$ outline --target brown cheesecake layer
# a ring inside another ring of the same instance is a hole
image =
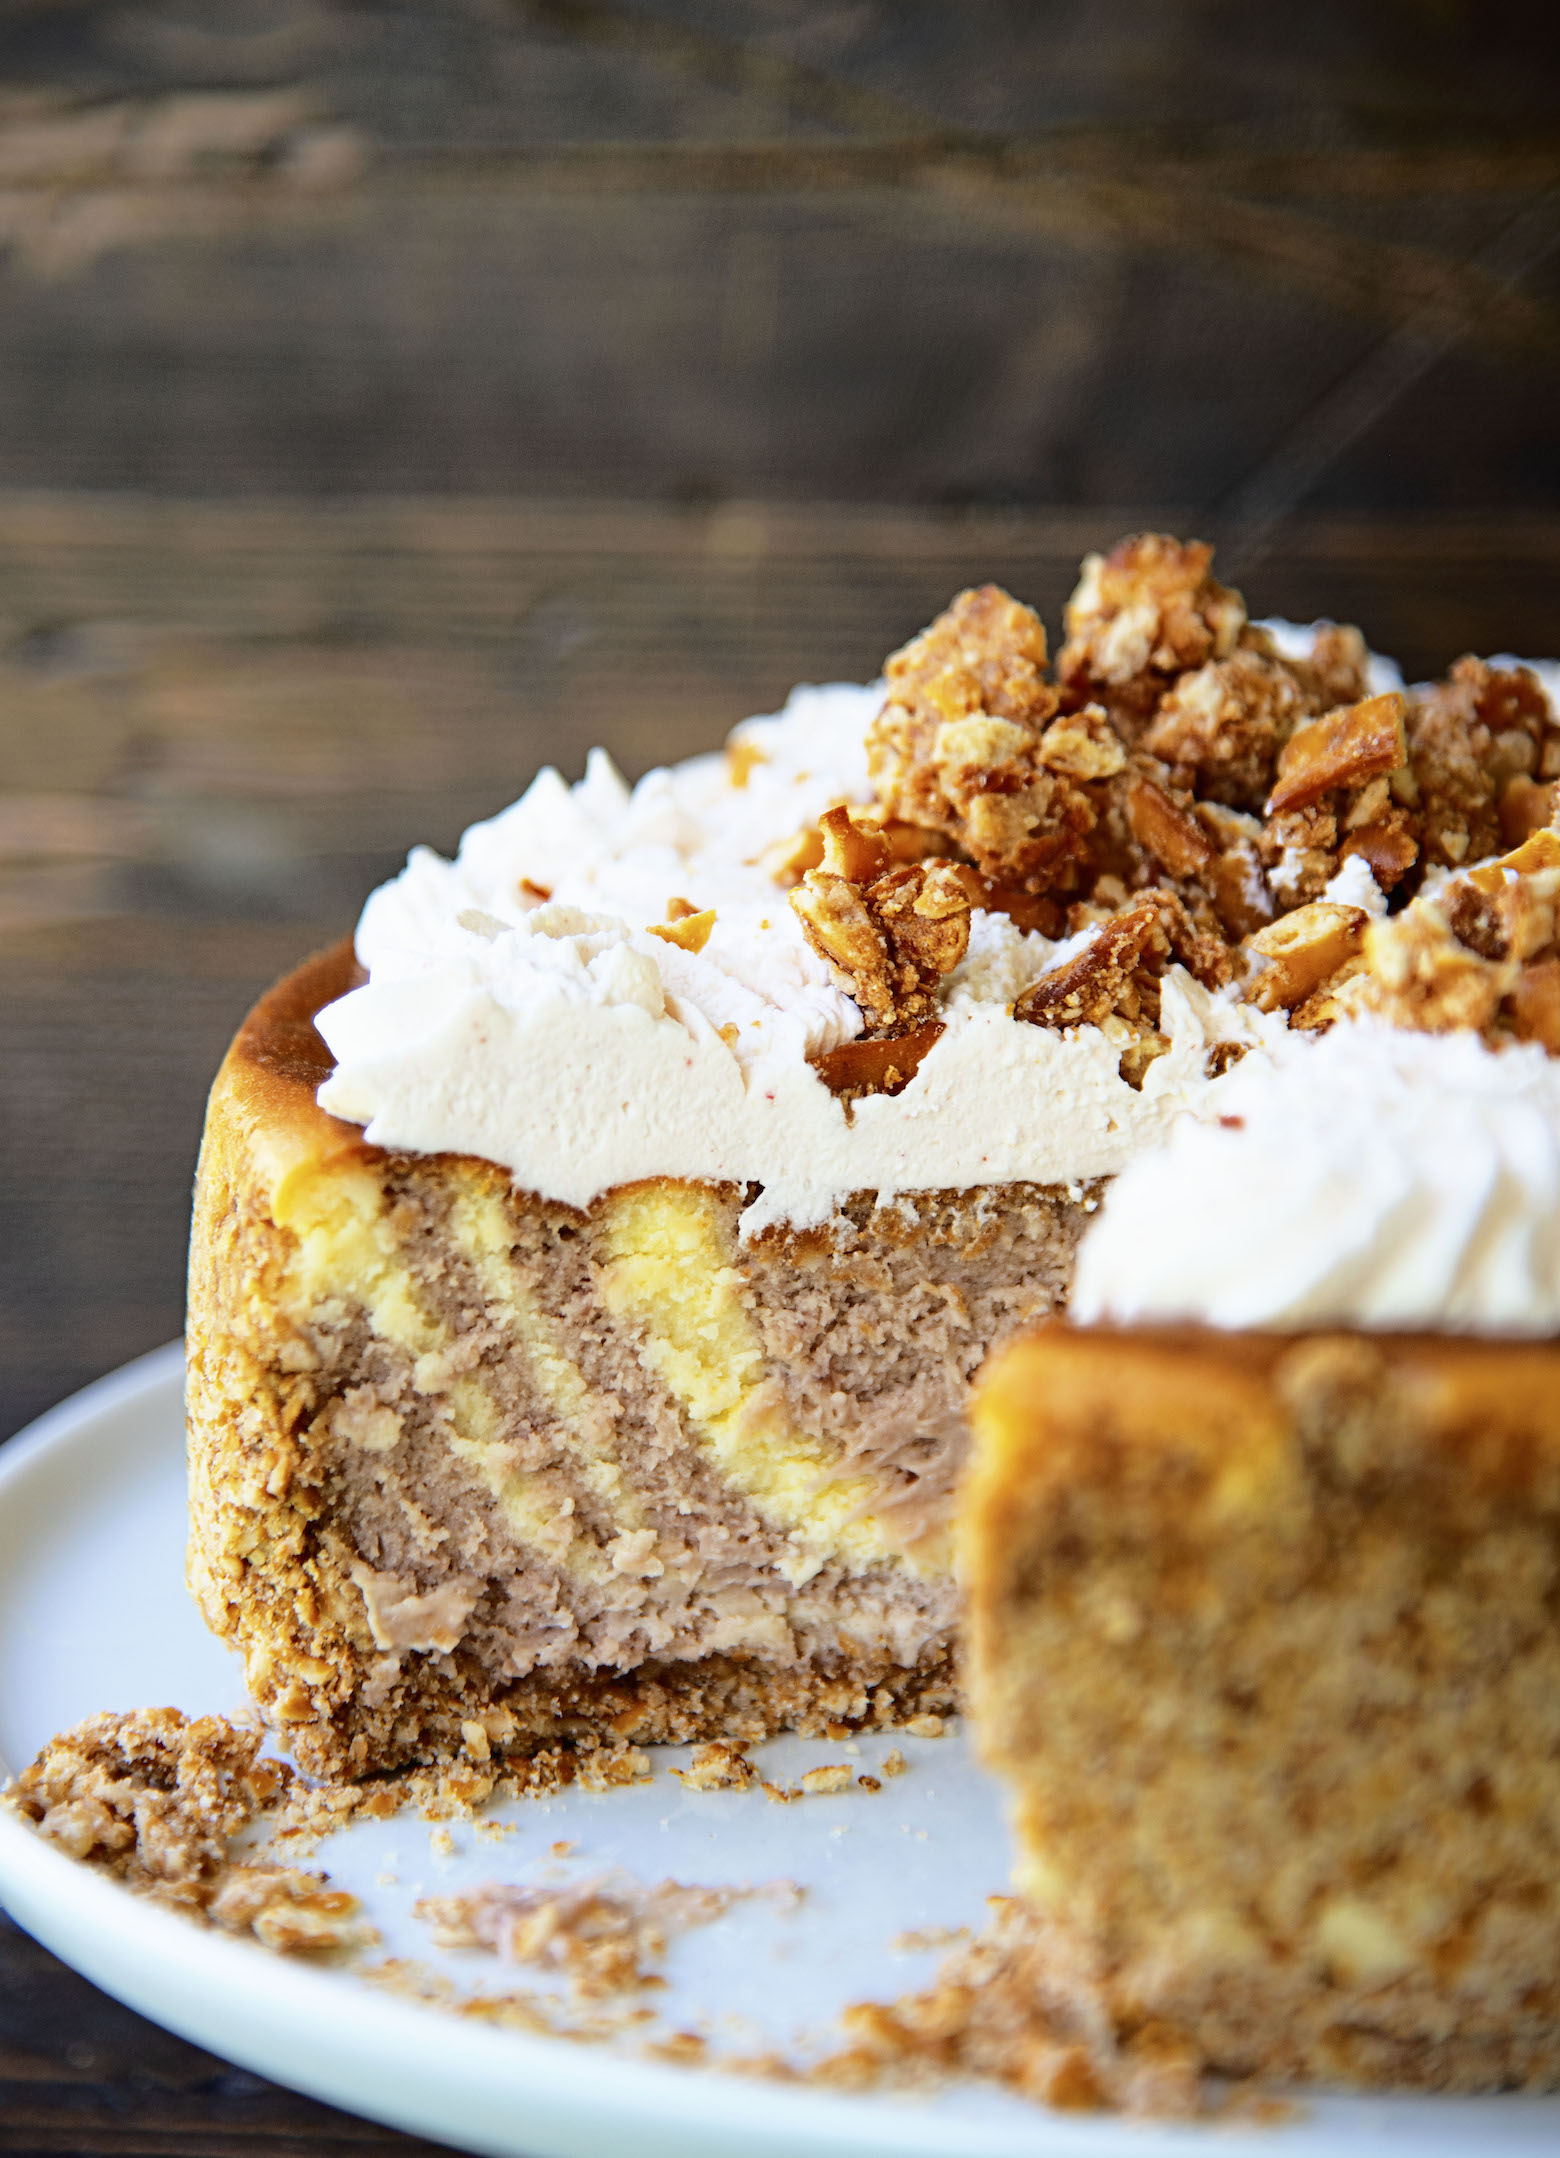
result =
[[[190,1581],[211,1626],[242,1649],[251,1692],[309,1771],[350,1776],[469,1749],[520,1752],[559,1739],[692,1739],[892,1719],[953,1704],[950,1525],[969,1381],[992,1345],[1060,1305],[1092,1193],[1023,1186],[916,1195],[913,1206],[883,1209],[859,1194],[827,1229],[736,1240],[748,1190],[656,1180],[612,1191],[583,1213],[515,1190],[505,1171],[472,1157],[391,1154],[319,1108],[314,1095],[331,1064],[312,1017],[357,978],[345,945],[310,962],[261,1001],[234,1043],[213,1090],[197,1184],[189,1311]]]

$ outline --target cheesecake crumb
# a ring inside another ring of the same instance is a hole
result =
[[[565,1974],[576,1999],[595,1999],[661,1984],[657,1969],[673,1936],[714,1922],[736,1903],[762,1898],[793,1908],[802,1895],[794,1882],[772,1882],[759,1888],[691,1885],[668,1879],[650,1887],[619,1868],[584,1882],[556,1888],[494,1883],[467,1894],[420,1899],[413,1914],[428,1923],[440,1948],[483,1948],[507,1960]]]
[[[698,2032],[686,2030],[672,2033],[668,2037],[647,2043],[644,2050],[646,2057],[665,2061],[682,2066],[702,2066],[708,2061],[710,2052],[709,2040]]]
[[[464,1994],[447,1975],[411,1958],[386,1958],[359,1973],[379,1991],[471,2021],[530,2035],[564,2038],[581,2043],[617,2043],[642,2031],[654,2019],[651,2011],[630,1996],[583,2003],[543,1989]]]
[[[694,1746],[688,1769],[674,1769],[670,1772],[688,1788],[698,1791],[750,1789],[758,1779],[756,1771],[747,1757],[747,1747],[744,1742],[715,1741]]]
[[[895,1954],[913,1954],[948,1948],[969,1940],[972,1936],[971,1928],[966,1925],[953,1927],[937,1925],[905,1930],[894,1937],[889,1946]]]
[[[889,1780],[906,1774],[909,1765],[904,1755],[898,1748],[894,1748],[884,1758],[880,1765],[882,1775]]]
[[[653,1772],[649,1756],[642,1750],[633,1746],[619,1745],[584,1752],[577,1757],[576,1779],[584,1790],[597,1793],[653,1779]]]
[[[831,1795],[849,1789],[854,1779],[852,1769],[845,1763],[820,1765],[804,1773],[800,1780],[800,1789],[804,1795]]]
[[[68,1855],[120,1880],[131,1892],[175,1908],[225,1931],[248,1934],[282,1953],[335,1952],[369,1946],[377,1937],[356,1898],[331,1886],[327,1877],[231,1850],[232,1840],[276,1807],[295,1779],[288,1765],[261,1756],[262,1733],[219,1716],[188,1719],[171,1707],[95,1716],[53,1740],[3,1794],[1,1801]]]

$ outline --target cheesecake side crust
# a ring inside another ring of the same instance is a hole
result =
[[[312,1014],[354,982],[346,946],[309,962],[262,1000],[240,1033],[214,1085],[197,1181],[189,1298],[190,1585],[212,1629],[241,1650],[251,1693],[307,1773],[341,1779],[477,1750],[522,1754],[564,1739],[581,1745],[734,1737],[895,1721],[956,1705],[949,1530],[968,1385],[991,1343],[1059,1305],[1092,1193],[1037,1188],[922,1194],[898,1210],[855,1196],[830,1231],[772,1232],[738,1250],[735,1226],[749,1191],[651,1180],[577,1211],[515,1190],[505,1171],[472,1157],[391,1154],[319,1108],[314,1091],[331,1066]]]
[[[971,1703],[986,1758],[1008,1786],[1026,1915],[1029,1983],[1061,2013],[1127,2035],[1158,2025],[1192,2041],[1209,2067],[1235,2076],[1463,2091],[1560,2084],[1560,1343],[1386,1334],[1227,1335],[1197,1330],[1087,1330],[1053,1322],[994,1361],[973,1409],[977,1439],[961,1525]]]

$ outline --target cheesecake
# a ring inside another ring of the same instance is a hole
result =
[[[780,714],[739,725],[723,750],[626,785],[599,752],[573,788],[549,771],[445,861],[423,848],[367,904],[353,941],[304,965],[256,1006],[213,1087],[197,1181],[189,1295],[190,1583],[209,1625],[241,1652],[251,1695],[307,1773],[337,1779],[467,1756],[846,1729],[942,1711],[958,1701],[955,1519],[973,1378],[988,1357],[1067,1309],[1079,1246],[1114,1183],[1184,1126],[1217,1130],[1231,1090],[1294,1043],[1417,1025],[1399,992],[1418,967],[1391,940],[1419,934],[1449,880],[1499,848],[1543,847],[1560,740],[1548,694],[1528,670],[1466,661],[1444,683],[1410,691],[1353,629],[1256,624],[1199,545],[1142,535],[1085,563],[1053,665],[1038,616],[994,586],[968,591],[886,663],[880,684],[800,689]],[[1540,946],[1502,972],[1484,1032],[1537,1055],[1547,1025]]]
[[[983,1389],[962,1542],[970,1585],[970,1701],[985,1757],[1008,1788],[1029,1963],[1039,1992],[1123,2036],[1156,2024],[1189,2043],[1202,2066],[1233,2078],[1460,2090],[1560,2084],[1560,1637],[1552,1606],[1560,1565],[1560,1348],[1427,1334],[1074,1328],[1057,1324],[999,1356]]]

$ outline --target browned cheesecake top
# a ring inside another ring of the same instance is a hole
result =
[[[314,1025],[315,1014],[363,980],[349,937],[305,961],[263,995],[244,1022],[227,1053],[213,1086],[207,1126],[207,1147],[241,1140],[259,1160],[290,1164],[372,1153],[359,1127],[332,1116],[317,1104],[317,1090],[333,1069],[332,1055]]]

